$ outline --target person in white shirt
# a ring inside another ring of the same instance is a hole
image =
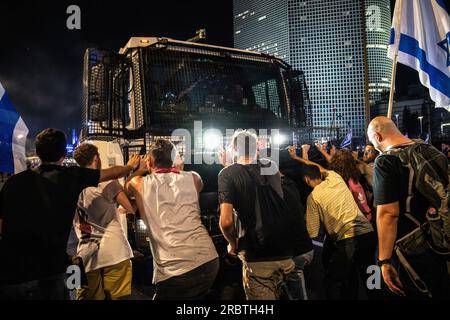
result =
[[[83,287],[77,290],[76,300],[106,300],[124,298],[131,295],[131,285],[132,275],[131,260],[133,253],[119,219],[117,206],[121,205],[125,212],[133,213],[134,209],[118,180],[114,180],[107,182],[101,183],[96,187],[90,187],[83,190],[79,197],[73,224],[78,243],[76,256],[81,257],[83,261],[88,283],[87,287]],[[101,162],[97,147],[89,143],[83,143],[75,150],[74,158],[81,167],[96,169],[101,169]]]
[[[136,175],[127,181],[125,188],[129,196],[134,196],[140,213],[149,229],[154,268],[153,282],[157,285],[154,299],[202,299],[210,290],[218,273],[219,265],[218,255],[211,238],[201,221],[198,197],[203,185],[200,176],[194,172],[186,172],[174,167],[173,161],[176,154],[176,147],[169,141],[160,139],[154,142],[150,148],[148,156],[145,160],[147,164],[146,168],[141,166]],[[150,172],[146,177],[140,176]]]

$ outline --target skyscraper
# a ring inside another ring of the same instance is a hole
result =
[[[368,55],[368,75],[369,97],[371,105],[380,100],[383,92],[389,92],[392,70],[392,62],[387,56],[387,49],[390,35],[391,21],[391,9],[389,0],[365,0],[366,28],[366,44]]]
[[[268,53],[276,56],[286,61],[289,61],[289,23],[287,19],[288,1],[266,0],[234,0],[233,8],[234,16],[234,46],[237,48]]]
[[[259,51],[277,55],[291,64],[293,68],[304,71],[309,90],[313,111],[313,123],[315,127],[341,126],[341,135],[345,132],[348,123],[352,127],[354,136],[363,136],[365,132],[366,112],[369,102],[379,99],[382,90],[389,88],[391,62],[386,58],[390,24],[390,13],[389,0],[337,0],[333,1],[321,0],[234,0],[234,45],[238,48]],[[314,131],[316,137],[331,135],[327,129]]]

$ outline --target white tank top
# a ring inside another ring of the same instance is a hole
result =
[[[153,283],[157,283],[190,271],[218,257],[215,247],[206,229],[201,222],[198,195],[195,187],[192,173],[183,172],[177,173],[157,173],[146,176],[143,181],[142,190],[145,214],[145,221],[148,227],[154,266]]]

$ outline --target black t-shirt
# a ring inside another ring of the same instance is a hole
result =
[[[287,203],[288,207],[294,210],[296,221],[296,229],[298,232],[296,233],[294,250],[294,256],[301,255],[313,250],[312,242],[307,231],[305,219],[305,208],[302,203],[300,193],[297,186],[295,182],[289,178],[285,176],[281,177],[282,184],[282,188],[285,202]]]
[[[240,221],[244,230],[254,224],[255,214],[256,187],[251,177],[244,166],[239,164],[233,164],[221,170],[218,177],[218,190],[220,203],[230,203],[237,212]],[[253,251],[250,242],[245,237],[239,241],[238,250],[243,253],[247,261],[264,261],[277,260],[281,257],[289,256],[289,254],[281,252],[279,257],[264,257],[260,256]],[[281,180],[277,169],[277,174],[266,176],[270,184],[281,197],[283,197],[283,193],[281,185]],[[266,166],[263,164],[251,164],[245,166],[256,174],[260,175],[261,166]]]
[[[409,169],[402,165],[401,161],[396,155],[383,155],[376,158],[374,169],[373,184],[374,202],[375,205],[380,205],[387,204],[399,201],[400,213],[398,228],[397,239],[405,235],[416,227],[411,221],[402,214],[405,213],[406,201],[408,195]],[[428,202],[420,193],[416,191],[414,186],[413,191],[413,197],[411,203],[411,213],[419,222],[425,222],[426,219],[425,215],[428,208]]]
[[[66,252],[67,242],[71,227],[79,194],[85,188],[98,185],[101,171],[77,167],[65,167],[53,165],[43,165],[35,171],[28,170],[13,176],[7,181],[0,193],[0,217],[3,221],[2,236],[0,243],[0,284],[19,283],[54,275],[64,272],[68,262]]]

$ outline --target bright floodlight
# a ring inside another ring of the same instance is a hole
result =
[[[273,136],[273,143],[276,145],[280,145],[286,142],[286,136],[285,136],[281,134],[277,134]]]
[[[147,227],[143,220],[139,219],[138,222],[138,226],[140,229],[145,231],[146,229],[147,231]]]
[[[222,136],[220,131],[216,129],[208,129],[205,133],[203,139],[203,144],[205,149],[214,149],[218,148],[222,141]]]

